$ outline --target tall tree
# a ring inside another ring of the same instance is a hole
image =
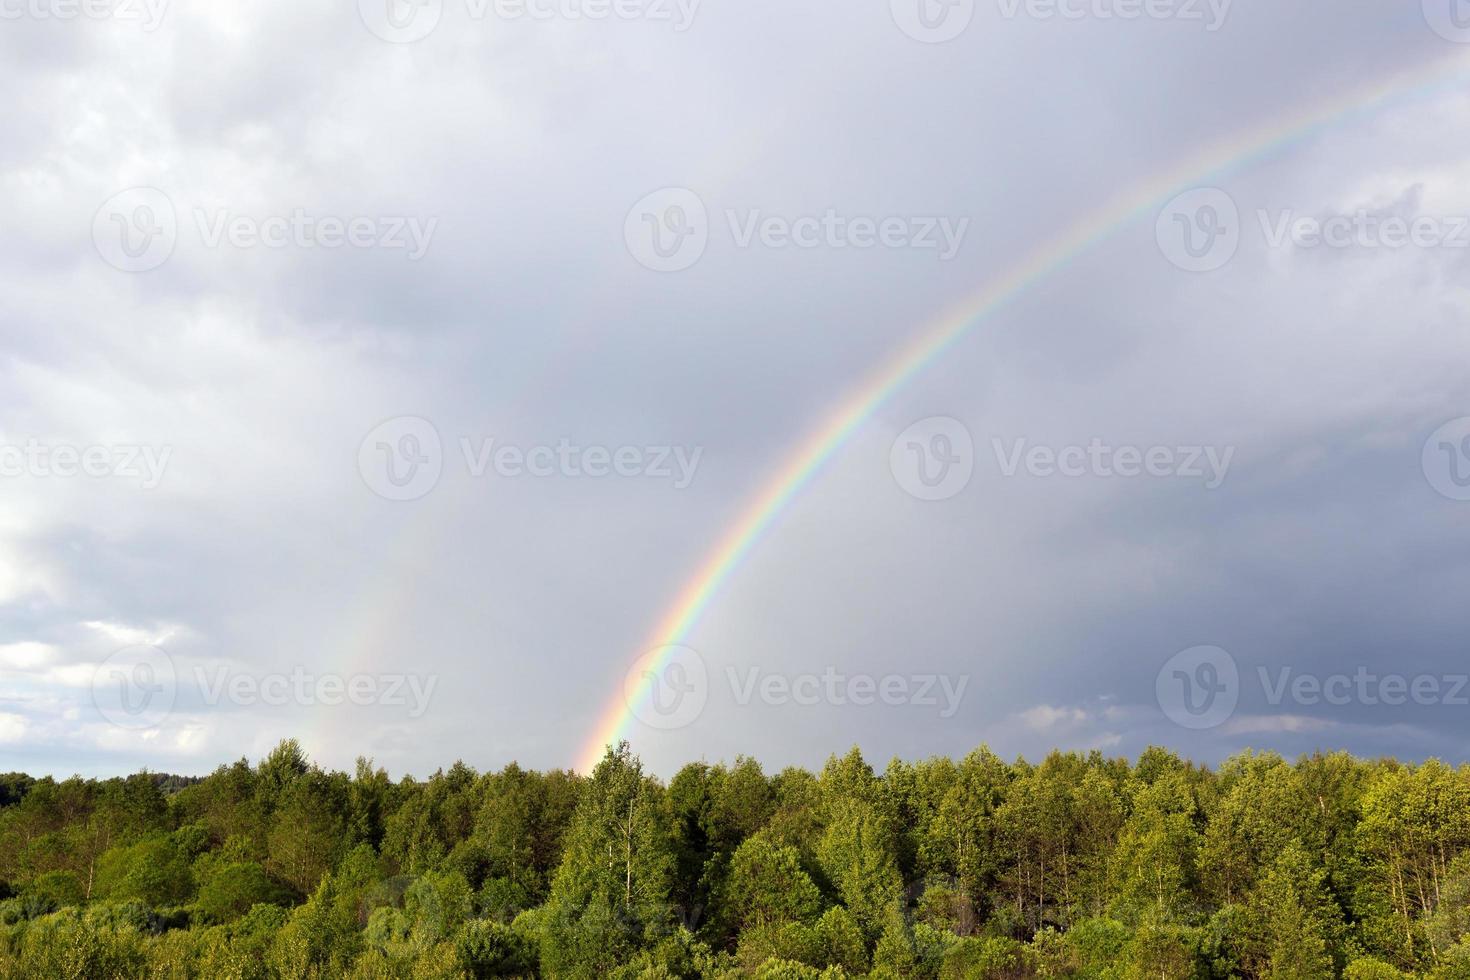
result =
[[[669,931],[672,917],[669,896],[675,862],[663,788],[644,774],[642,765],[625,742],[609,749],[588,782],[568,833],[565,854],[556,875],[545,912],[543,953],[546,969],[560,976],[589,978],[602,976],[621,960]]]

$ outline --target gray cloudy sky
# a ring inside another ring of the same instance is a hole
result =
[[[0,0],[0,229],[0,767],[41,773],[202,772],[296,734],[325,765],[368,755],[398,774],[450,764],[574,766],[668,611],[726,532],[835,410],[941,316],[1131,186],[1161,197],[977,326],[873,412],[748,554],[636,708],[627,736],[657,771],[738,754],[810,766],[856,742],[874,757],[1099,747],[1125,755],[1157,742],[1209,761],[1246,746],[1462,758],[1470,725],[1470,333],[1470,13],[1462,0],[1388,2],[888,0],[453,0],[222,4],[182,0]],[[1244,152],[1287,119],[1310,120],[1375,90],[1395,93],[1217,175],[1159,183],[1209,146]]]

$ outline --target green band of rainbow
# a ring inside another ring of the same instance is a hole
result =
[[[856,389],[770,480],[721,539],[665,615],[643,653],[682,642],[745,557],[797,495],[885,401],[978,324],[1089,249],[1138,218],[1158,209],[1179,192],[1244,168],[1331,127],[1416,97],[1429,97],[1463,83],[1469,75],[1464,57],[1457,57],[1409,74],[1395,76],[1352,91],[1345,97],[1212,146],[1166,172],[1118,196],[1060,234],[919,333],[919,337]],[[579,771],[589,772],[602,757],[606,747],[624,737],[635,717],[636,699],[647,699],[652,685],[645,685],[631,697],[619,686],[577,759]],[[655,674],[665,661],[659,656],[648,666]]]

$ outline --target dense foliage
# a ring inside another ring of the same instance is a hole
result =
[[[1318,755],[1290,764],[1271,754],[1244,754],[1212,772],[1154,748],[1133,764],[1099,755],[1054,754],[1038,765],[1005,762],[983,747],[960,761],[893,762],[879,775],[854,750],[814,775],[794,768],[768,777],[754,761],[686,767],[666,784],[647,775],[625,744],[609,752],[590,778],[509,768],[481,776],[459,763],[426,781],[393,780],[361,759],[353,776],[312,767],[292,741],[253,767],[243,760],[197,782],[142,775],[103,781],[0,776],[0,977],[403,978],[561,977],[950,978],[1226,978],[1392,980],[1411,973],[1446,980],[1470,976],[1470,769]]]

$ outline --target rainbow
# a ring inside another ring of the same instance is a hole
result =
[[[802,444],[739,514],[663,617],[644,651],[660,651],[656,656],[642,655],[646,672],[658,673],[671,650],[683,641],[741,563],[790,504],[881,405],[977,325],[1129,223],[1157,209],[1181,191],[1241,170],[1331,127],[1414,98],[1440,94],[1470,76],[1461,56],[1350,91],[1346,96],[1213,145],[1114,198],[1050,240],[935,321],[845,398],[839,407]],[[578,771],[590,773],[608,746],[622,739],[653,686],[646,683],[633,695],[622,689],[612,698],[579,755]]]

